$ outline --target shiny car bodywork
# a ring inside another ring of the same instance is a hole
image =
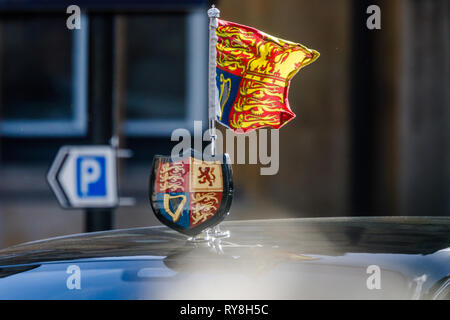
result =
[[[221,228],[230,232],[229,238],[194,241],[165,227],[153,227],[110,231],[61,237],[18,245],[0,251],[0,299],[448,299],[450,278],[450,219],[426,217],[376,217],[372,218],[328,218],[234,221],[221,223]],[[71,265],[79,269],[80,288],[70,288],[67,283],[71,275]],[[373,281],[375,276],[379,276],[378,287]]]

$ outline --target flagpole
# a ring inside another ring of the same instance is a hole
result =
[[[218,25],[218,19],[220,16],[220,11],[213,4],[207,12],[210,20],[209,29],[209,65],[208,88],[208,101],[209,125],[211,140],[211,156],[215,158],[216,152],[216,138],[217,138],[215,125],[218,99],[218,96],[216,82],[216,70],[217,64],[216,59],[217,55],[216,50],[216,46],[218,39],[216,32]],[[228,237],[230,235],[229,231],[221,231],[219,225],[213,227],[205,230],[205,239],[215,238],[215,239]],[[219,246],[220,248],[220,241]]]
[[[207,12],[210,20],[209,29],[209,66],[208,89],[208,101],[209,125],[211,141],[211,155],[214,157],[216,153],[216,137],[217,139],[215,123],[216,119],[216,106],[218,99],[216,83],[216,46],[218,38],[216,34],[216,29],[218,26],[218,19],[220,15],[220,11],[213,5]]]

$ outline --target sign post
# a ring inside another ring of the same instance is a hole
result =
[[[118,198],[118,186],[119,158],[130,158],[132,154],[131,150],[121,149],[122,129],[121,98],[120,72],[124,73],[121,66],[123,58],[119,45],[114,44],[121,37],[116,34],[123,28],[112,15],[92,14],[89,20],[90,27],[89,58],[89,119],[88,140],[93,145],[81,146],[65,146],[60,149],[48,174],[48,181],[62,207],[85,209],[85,232],[108,230],[113,229],[113,209],[118,206],[132,206],[136,203],[134,198]]]
[[[90,143],[94,145],[110,145],[111,139],[114,135],[113,116],[114,101],[112,92],[114,92],[113,80],[114,78],[114,61],[113,56],[115,55],[114,40],[114,24],[112,15],[94,14],[90,16],[89,23],[90,40],[89,47],[89,70],[91,77],[89,83],[89,135]],[[96,231],[109,230],[113,228],[113,208],[87,208],[85,218],[85,231],[89,232]]]

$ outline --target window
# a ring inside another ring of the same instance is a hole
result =
[[[0,16],[0,135],[7,137],[86,137],[88,114],[87,101],[88,79],[88,39],[89,29],[87,16],[82,15],[81,30],[67,30],[65,16],[53,14],[10,14]],[[167,136],[176,128],[192,129],[194,120],[206,120],[207,110],[207,68],[208,20],[203,10],[194,10],[187,13],[131,13],[124,15],[126,22],[124,41],[125,66],[123,91],[125,131],[128,136],[144,137]]]
[[[181,127],[191,129],[195,120],[205,120],[207,112],[206,108],[207,64],[207,42],[208,26],[204,11],[186,14],[131,15],[127,17],[126,30],[126,74],[124,95],[126,115],[126,133],[130,136],[169,136],[174,129]]]
[[[84,135],[86,131],[87,45],[87,18],[82,17],[82,29],[73,31],[66,28],[66,17],[47,14],[39,15],[10,15],[0,18],[0,134],[13,137],[50,136],[71,136]]]

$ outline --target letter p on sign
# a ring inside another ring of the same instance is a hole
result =
[[[77,192],[79,197],[104,197],[106,194],[106,172],[105,158],[101,156],[94,157],[90,156],[81,156],[76,160],[77,174]]]

